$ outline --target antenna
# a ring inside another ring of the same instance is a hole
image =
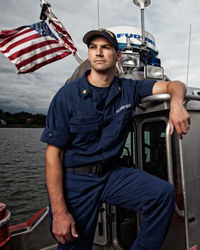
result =
[[[151,4],[151,0],[133,0],[133,3],[138,6],[140,7],[141,11],[141,25],[142,41],[142,45],[144,46],[146,45],[145,38],[145,34],[144,19],[144,8],[150,5]]]
[[[98,30],[100,28],[100,24],[99,11],[99,0],[97,0],[97,5],[98,19]]]
[[[190,54],[190,49],[191,37],[191,33],[192,25],[190,24],[189,40],[189,44],[188,55],[188,60],[187,73],[187,77],[186,86],[188,86],[189,72],[189,68]]]

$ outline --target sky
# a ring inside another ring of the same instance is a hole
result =
[[[199,61],[200,41],[200,19],[199,15],[200,9],[200,1],[192,0],[181,0],[177,1],[171,0],[151,0],[151,4],[145,10],[145,30],[151,33],[155,38],[161,64],[164,69],[166,75],[172,80],[181,80],[189,87],[200,88],[200,65]],[[60,88],[72,74],[79,64],[72,55],[58,61],[45,66],[30,74],[17,75],[17,68],[0,52],[0,108],[5,112],[9,112],[14,113],[23,111],[33,113],[39,113],[46,114],[50,103],[53,97]],[[133,0],[49,0],[53,12],[63,24],[71,36],[83,60],[87,58],[87,46],[81,41],[84,34],[90,30],[99,28],[108,28],[114,26],[131,26],[140,27],[140,8],[133,4]],[[25,25],[30,25],[39,21],[41,9],[40,4],[40,0],[0,0],[0,30],[10,30]],[[98,17],[98,1],[99,3],[99,20]],[[189,59],[189,72],[188,69],[188,57]]]

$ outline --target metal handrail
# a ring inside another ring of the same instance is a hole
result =
[[[184,105],[186,105],[189,101],[193,100],[194,101],[200,101],[200,96],[190,95],[186,95],[184,99]]]
[[[153,95],[146,97],[141,100],[141,104],[142,103],[157,101],[163,101],[170,100],[171,98],[170,94],[156,94],[158,95]]]
[[[169,121],[166,127],[166,144],[167,160],[167,165],[168,175],[168,179],[169,183],[170,183],[174,186],[173,169],[172,153],[171,142],[170,128],[170,124]],[[181,217],[185,217],[185,213],[184,211],[179,209],[178,205],[175,202],[175,210],[177,214]]]
[[[156,94],[158,95],[153,95],[146,97],[141,100],[141,103],[151,102],[156,101],[167,101],[171,99],[171,98],[170,94]],[[190,100],[199,101],[200,101],[200,96],[192,95],[186,95],[184,99],[184,104],[187,104]]]

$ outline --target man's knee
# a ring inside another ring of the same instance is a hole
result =
[[[172,210],[175,205],[175,190],[173,186],[174,185],[172,185],[168,182],[164,182],[164,185],[161,186],[160,195],[163,199],[164,202],[170,206],[171,206]]]

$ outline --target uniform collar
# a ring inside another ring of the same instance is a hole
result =
[[[111,86],[107,99],[106,104],[110,102],[115,96],[121,92],[121,85],[120,80],[119,78],[115,76],[115,77],[112,83],[111,82]],[[92,71],[88,70],[87,70],[82,77],[81,86],[81,95],[83,99],[86,99],[89,95],[90,97],[91,90],[89,82],[87,81],[87,77],[90,73]]]
[[[82,77],[81,86],[81,95],[83,99],[85,99],[89,96],[90,96],[91,91],[89,83],[87,80],[87,76],[90,74],[90,70],[87,70]]]

